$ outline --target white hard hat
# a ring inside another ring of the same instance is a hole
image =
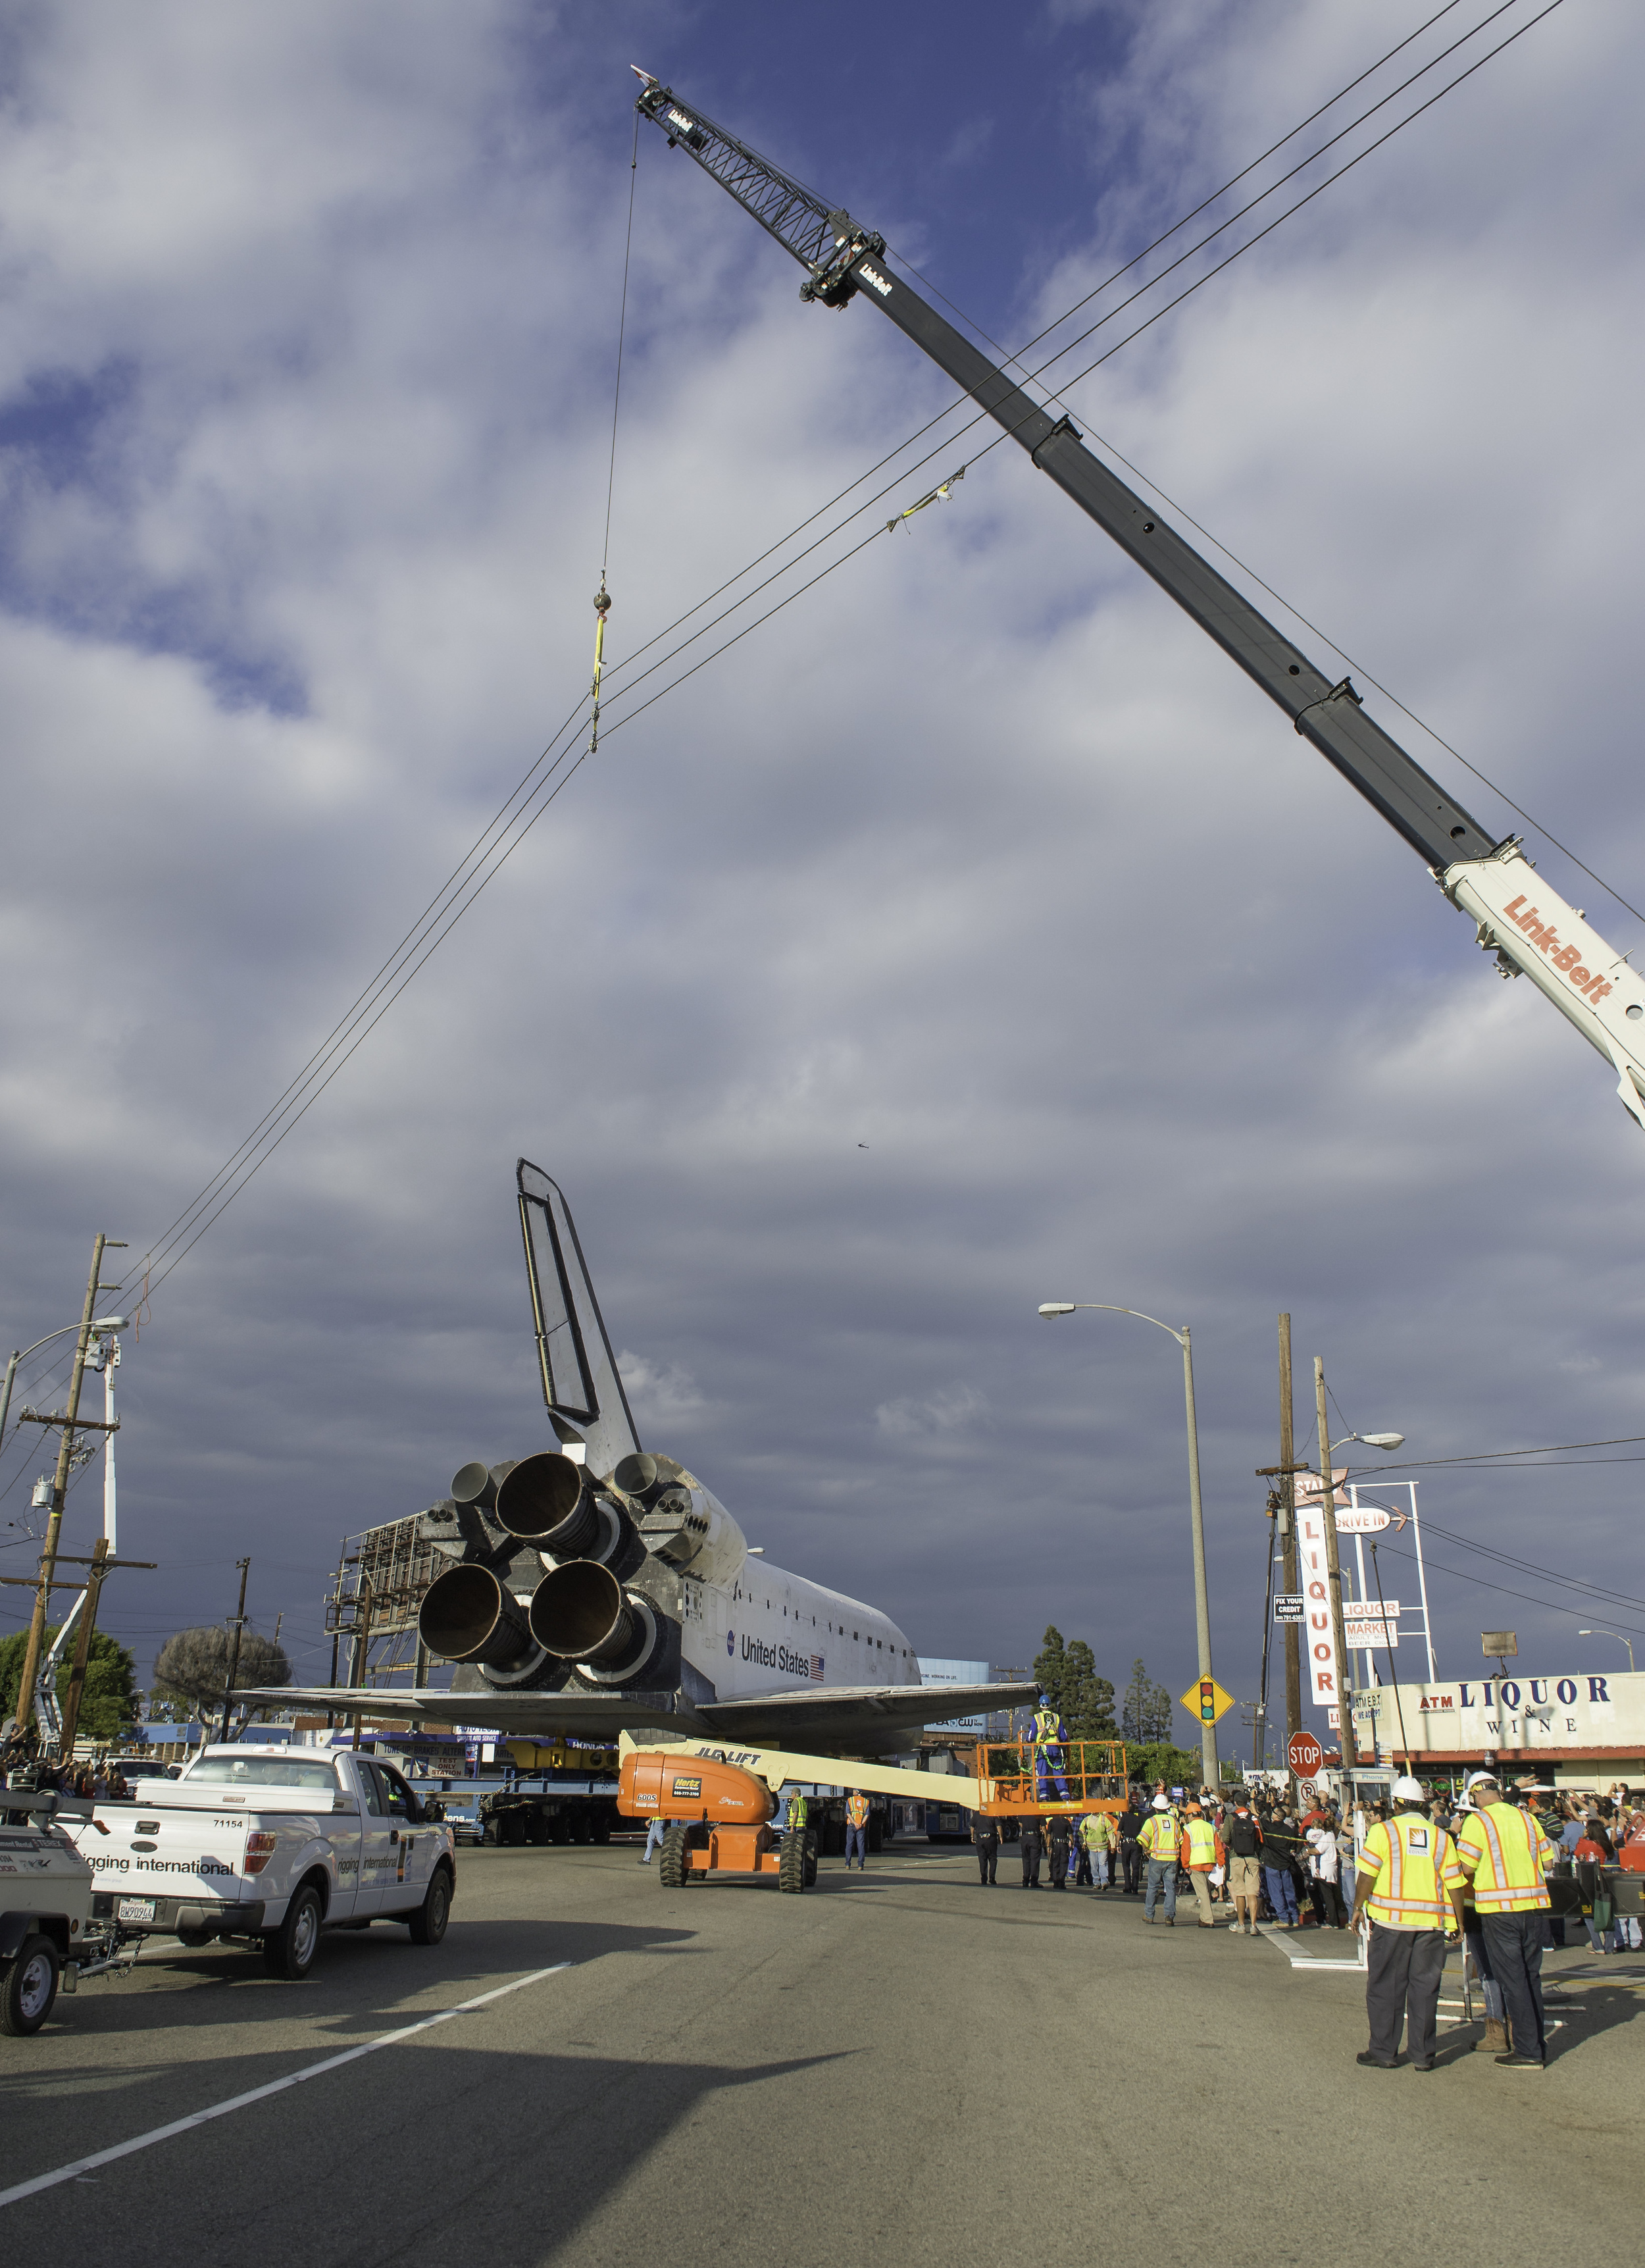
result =
[[[1154,1810],[1162,1812],[1168,1811],[1170,1808],[1168,1800],[1164,1795],[1156,1795],[1153,1799],[1151,1807]]]
[[[1392,1793],[1395,1799],[1422,1802],[1427,1800],[1425,1792],[1419,1781],[1407,1776],[1396,1779],[1392,1786]]]
[[[1481,1785],[1496,1786],[1500,1784],[1494,1772],[1481,1770],[1469,1775],[1465,1785],[1465,1791],[1469,1793]]]

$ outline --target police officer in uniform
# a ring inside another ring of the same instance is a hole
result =
[[[1355,1905],[1356,1925],[1369,1928],[1367,2000],[1370,2044],[1355,2060],[1366,2067],[1393,2068],[1397,2065],[1402,2021],[1414,2070],[1432,2071],[1436,2043],[1436,2013],[1448,1941],[1459,1941],[1463,1926],[1465,1873],[1450,1835],[1428,1817],[1422,1786],[1408,1776],[1393,1784],[1393,1816],[1371,1825],[1359,1857]]]
[[[973,1813],[973,1839],[979,1862],[980,1884],[988,1886],[996,1886],[996,1870],[1000,1843],[1000,1827],[998,1820],[980,1811]]]
[[[1041,1855],[1041,1823],[1039,1816],[1030,1815],[1020,1822],[1019,1846],[1022,1866],[1022,1887],[1039,1888]]]
[[[1066,1815],[1055,1813],[1049,1817],[1047,1827],[1048,1859],[1051,1888],[1059,1891],[1065,1887],[1072,1842],[1069,1822]]]

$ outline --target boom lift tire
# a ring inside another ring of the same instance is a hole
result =
[[[807,1886],[809,1857],[804,1832],[801,1830],[783,1834],[780,1847],[778,1884],[782,1892],[802,1893]]]
[[[662,1887],[672,1889],[684,1887],[689,1878],[689,1828],[685,1822],[674,1822],[665,1829],[659,1856],[659,1875]]]
[[[269,1975],[290,1981],[301,1981],[312,1965],[318,1949],[323,1916],[320,1895],[312,1882],[305,1882],[293,1896],[282,1925],[262,1939],[263,1961]]]
[[[449,1918],[452,1884],[449,1870],[444,1865],[437,1867],[430,1881],[421,1908],[408,1918],[410,1940],[420,1947],[437,1945],[444,1935]]]
[[[55,2002],[58,1987],[60,1962],[57,1948],[49,1938],[40,1934],[26,1936],[15,1956],[0,1970],[0,2031],[11,2036],[28,2036],[38,2031],[48,2019]]]
[[[804,1886],[808,1889],[815,1885],[818,1876],[818,1856],[817,1837],[814,1831],[807,1830],[805,1834]]]

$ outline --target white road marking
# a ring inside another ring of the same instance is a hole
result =
[[[436,2013],[292,2073],[0,2191],[0,2208],[57,2185],[84,2179],[91,2170],[153,2146],[334,2070],[486,2005],[575,1964],[562,1962],[521,1977],[448,2009]]]

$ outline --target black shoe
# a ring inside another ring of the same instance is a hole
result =
[[[1392,2062],[1377,2058],[1368,2050],[1356,2055],[1355,2060],[1358,2065],[1362,2066],[1391,2070],[1397,2067],[1397,2062]]]
[[[1543,2057],[1511,2052],[1498,2056],[1494,2059],[1497,2065],[1507,2067],[1541,2070],[1545,2067]]]
[[[1414,2060],[1409,2066],[1412,2070],[1421,2073],[1431,2073],[1435,2067],[1433,2061]]]

